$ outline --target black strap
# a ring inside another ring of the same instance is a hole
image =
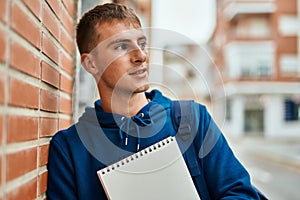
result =
[[[196,149],[193,141],[197,130],[196,131],[198,123],[195,119],[195,114],[197,114],[193,107],[193,103],[192,99],[187,101],[171,101],[171,115],[173,126],[176,132],[177,132],[176,136],[178,142],[184,145],[188,144],[189,146],[185,152],[186,161],[190,172],[194,182],[196,186],[200,196],[205,197],[210,197],[207,187],[203,172],[202,173],[202,168],[200,163],[198,163],[198,156],[196,153]],[[189,141],[192,140],[192,142]]]
[[[183,100],[185,101],[179,100],[181,101],[171,101],[171,116],[174,129],[177,133],[175,138],[181,138],[176,140],[184,146],[188,145],[189,148],[185,147],[185,155],[187,164],[195,185],[201,198],[204,197],[210,197],[201,165],[198,161],[198,156],[196,153],[196,148],[193,141],[196,134],[199,123],[199,121],[195,120],[195,115],[199,113],[193,109],[194,101],[190,100]]]
[[[200,166],[197,159],[198,159],[193,141],[196,134],[195,117],[194,115],[193,102],[192,100],[187,100],[185,101],[172,101],[171,108],[171,113],[173,124],[176,132],[177,130],[176,138],[180,138],[177,141],[179,144],[181,151],[186,154],[185,155],[188,167],[192,176],[196,176],[201,174]]]
[[[193,112],[192,105],[193,101],[191,100],[182,101],[184,100],[180,101],[172,101],[171,104],[171,115],[173,126],[179,137],[184,141],[189,139],[191,135],[191,122],[193,118]]]

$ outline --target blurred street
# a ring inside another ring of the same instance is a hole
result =
[[[228,139],[231,146],[237,156],[243,164],[246,167],[252,178],[253,184],[267,196],[270,200],[298,200],[300,196],[300,192],[299,188],[300,182],[300,139],[271,139],[244,137],[246,138],[234,139]]]

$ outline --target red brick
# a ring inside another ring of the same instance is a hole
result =
[[[75,15],[75,6],[74,8],[75,3],[71,0],[63,0],[63,2],[65,6],[68,11],[68,12],[73,18]]]
[[[52,136],[57,132],[58,128],[58,119],[54,118],[41,118],[41,135],[39,136],[43,137]]]
[[[61,130],[69,128],[69,126],[70,126],[72,122],[71,119],[61,119],[60,117],[59,122],[59,130]]]
[[[51,8],[59,19],[60,16],[59,14],[60,12],[60,0],[46,0],[50,6]]]
[[[70,94],[73,92],[73,80],[72,80],[67,77],[63,75],[61,75],[60,82],[61,86],[60,84],[60,88],[61,90]]]
[[[0,3],[0,20],[1,20],[6,23],[7,21],[7,12],[8,14],[7,10],[7,6],[8,0],[1,0]]]
[[[33,140],[38,138],[38,118],[36,117],[18,116],[14,115],[10,115],[9,117],[8,115],[8,130],[7,141],[8,143],[24,141]]]
[[[61,14],[61,18],[60,18],[62,23],[70,36],[73,36],[74,34],[74,21],[72,17],[69,16],[71,15],[68,15],[67,11],[63,9],[62,10]]]
[[[0,183],[2,183],[2,155],[0,155]]]
[[[0,74],[0,104],[3,104],[5,100],[5,79],[4,75]]]
[[[59,83],[60,75],[58,71],[54,68],[45,62],[42,62],[42,80],[47,83],[55,87],[56,88],[58,88],[59,87]]]
[[[23,175],[37,168],[37,148],[35,147],[33,148],[27,149],[20,151],[12,153],[6,155],[6,165],[7,163],[6,170],[6,180],[9,181],[13,179]]]
[[[42,5],[42,1],[38,1],[26,0],[22,0],[26,6],[30,9],[33,14],[40,20],[40,14]]]
[[[0,144],[2,144],[3,140],[2,142],[3,136],[4,122],[4,116],[2,115],[0,115]],[[0,181],[1,183],[1,179],[0,177]],[[0,172],[1,174],[1,170]]]
[[[71,99],[67,99],[62,97],[60,99],[60,112],[62,113],[71,114],[72,112],[72,101]]]
[[[68,57],[63,53],[60,54],[61,58],[61,65],[62,69],[68,73],[68,74],[73,75],[74,69],[74,61],[73,59]]]
[[[290,0],[288,4],[286,2],[288,1],[284,0],[276,0],[275,4],[276,3],[277,4],[276,7],[277,9],[275,10],[279,13],[288,14],[297,14],[297,0]]]
[[[49,37],[47,37],[44,33],[42,36],[42,50],[45,54],[46,55],[57,64],[58,64],[59,51],[57,46],[51,41]]]
[[[39,196],[46,192],[47,188],[47,181],[48,177],[48,173],[47,171],[39,175],[38,180],[39,187],[39,191],[38,196]]]
[[[277,44],[278,46],[278,51],[282,52],[280,53],[289,54],[297,54],[298,50],[297,41],[297,36],[291,36],[289,37],[283,37],[279,39]]]
[[[46,27],[57,40],[59,39],[59,23],[56,17],[52,12],[48,6],[44,6],[43,9],[43,23]]]
[[[11,105],[30,108],[35,108],[37,109],[39,105],[39,88],[36,87],[22,81],[12,78],[10,79],[9,100],[9,104]]]
[[[2,186],[2,155],[0,155],[0,183]],[[0,198],[1,198],[1,197],[0,196]]]
[[[53,112],[57,112],[58,110],[58,97],[57,95],[45,90],[42,90],[41,93],[41,110],[43,110]]]
[[[6,57],[7,41],[7,37],[4,31],[0,30],[0,47],[1,45],[0,52],[0,60],[1,62],[5,62],[6,61]]]
[[[47,145],[40,146],[39,149],[40,156],[39,157],[39,165],[40,167],[46,165],[48,162],[49,144],[45,144]]]
[[[11,27],[15,30],[26,39],[35,46],[35,47],[40,48],[40,35],[41,31],[37,24],[34,23],[34,22],[27,14],[22,11],[18,5],[14,4],[13,3],[12,10],[12,16]]]
[[[71,38],[67,36],[68,35],[62,32],[61,37],[60,43],[61,43],[63,47],[68,53],[68,54],[72,56],[73,54],[74,56],[75,50],[75,46],[73,40],[72,38],[71,40]]]
[[[11,58],[10,63],[12,67],[23,72],[37,78],[41,77],[40,76],[40,58],[34,54],[29,50],[22,46],[18,43],[17,42],[13,42],[11,45]]]
[[[7,200],[17,200],[15,199],[29,200],[36,199],[37,189],[37,179],[36,177],[23,184],[16,189],[13,190],[7,194]]]

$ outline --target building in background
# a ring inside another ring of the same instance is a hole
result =
[[[213,31],[215,22],[213,1],[188,0],[184,2],[168,0],[161,1],[157,0],[152,0],[152,10],[150,62],[150,81],[152,86],[161,90],[164,94],[172,99],[193,99],[209,106],[210,108],[211,82],[208,72],[209,67],[212,63],[209,55],[205,43]]]
[[[236,136],[247,135],[263,135],[267,137],[289,137],[300,137],[300,48],[299,44],[300,30],[299,25],[300,23],[299,0],[289,0],[288,2],[284,0],[217,0],[217,23],[215,31],[211,39],[211,43],[214,62],[219,69],[223,78],[222,82],[218,79],[214,77],[215,87],[215,95],[224,88],[226,95],[226,101],[218,102],[214,102],[215,107],[226,107],[226,112],[218,114],[225,117],[226,122],[224,128],[225,133]]]

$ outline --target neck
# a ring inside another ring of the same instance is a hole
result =
[[[133,93],[132,93],[121,91],[117,92],[115,92],[112,94],[103,96],[103,99],[100,91],[100,95],[102,103],[102,107],[105,112],[109,112],[123,115],[128,116],[133,116],[137,114],[148,102],[148,101],[144,93],[145,92]]]

